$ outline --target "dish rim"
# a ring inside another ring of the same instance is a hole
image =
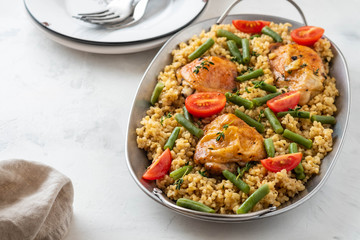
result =
[[[201,212],[179,207],[173,202],[170,204],[165,202],[152,192],[148,191],[137,178],[131,166],[129,152],[128,150],[131,124],[131,120],[133,116],[135,107],[136,99],[141,90],[141,86],[147,74],[158,57],[163,54],[163,51],[172,40],[189,28],[202,24],[208,21],[216,21],[219,17],[214,17],[196,23],[180,31],[167,40],[161,49],[156,54],[144,73],[139,83],[133,99],[129,117],[128,120],[128,126],[126,134],[125,152],[127,165],[131,175],[134,180],[139,187],[143,191],[151,198],[162,205],[182,215],[196,219],[214,222],[246,222],[278,215],[286,212],[299,206],[313,197],[326,182],[330,175],[338,159],[343,146],[344,141],[346,137],[350,115],[351,98],[350,83],[350,78],[347,63],[343,54],[333,41],[324,35],[329,41],[338,54],[339,57],[344,66],[345,80],[345,88],[347,92],[347,95],[342,95],[342,99],[345,96],[348,103],[346,107],[346,114],[343,131],[339,135],[339,145],[325,174],[317,185],[309,192],[305,196],[300,198],[299,200],[284,207],[281,207],[275,211],[268,211],[264,213],[261,211],[253,212],[242,215],[230,214],[214,214]],[[245,17],[245,19],[249,17],[255,17],[259,19],[264,18],[272,18],[276,19],[278,23],[283,23],[288,22],[297,24],[301,26],[303,24],[297,21],[272,15],[256,14],[231,14],[226,17],[223,24],[230,18],[237,17]],[[214,23],[207,27],[211,27]],[[327,157],[325,156],[322,161]]]

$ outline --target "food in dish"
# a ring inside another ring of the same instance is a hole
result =
[[[315,174],[319,173],[321,161],[332,148],[332,126],[336,121],[333,116],[336,111],[335,100],[339,93],[336,87],[336,80],[329,75],[329,63],[333,57],[328,39],[320,38],[311,46],[305,46],[295,43],[291,37],[290,23],[276,24],[272,22],[267,24],[259,31],[250,34],[239,31],[234,25],[215,25],[208,32],[204,31],[190,39],[187,43],[180,43],[178,48],[172,51],[173,61],[158,75],[158,81],[164,85],[153,106],[149,108],[141,122],[141,126],[136,130],[138,146],[146,151],[148,159],[156,163],[164,152],[171,152],[171,163],[165,175],[156,179],[156,183],[171,200],[178,201],[177,205],[201,211],[228,214],[239,214],[263,209],[273,206],[280,206],[305,189],[305,184]],[[313,83],[323,85],[313,89]]]

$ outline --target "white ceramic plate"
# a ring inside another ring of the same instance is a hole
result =
[[[125,54],[139,52],[151,49],[162,46],[162,45],[170,36],[157,39],[145,42],[134,44],[110,45],[97,45],[75,41],[71,39],[50,31],[46,28],[33,19],[30,14],[29,18],[36,28],[38,28],[45,36],[54,41],[60,44],[70,48],[82,51],[94,53],[105,54]]]
[[[104,45],[130,43],[142,41],[147,41],[166,36],[177,31],[191,23],[203,10],[207,2],[206,0],[150,0],[147,7],[145,15],[139,23],[124,29],[114,30],[108,30],[96,25],[86,23],[72,17],[78,13],[91,12],[103,10],[109,0],[23,0],[28,11],[36,21],[49,29],[49,30],[78,41]]]

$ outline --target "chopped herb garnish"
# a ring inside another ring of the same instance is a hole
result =
[[[248,90],[248,87],[245,87],[245,91],[248,93],[252,93]]]
[[[224,124],[223,127],[224,130],[220,132],[217,133],[216,141],[220,141],[222,139],[224,140],[225,139],[225,135],[224,131],[228,129],[228,128],[233,122],[234,121],[230,122],[229,124]]]
[[[225,137],[225,135],[223,131],[221,132],[219,132],[215,135],[217,135],[216,140],[216,141],[220,141],[222,137],[223,140]]]
[[[293,56],[290,58],[294,61],[297,60],[297,56]]]
[[[261,54],[256,53],[258,52],[253,51],[252,50],[251,55],[256,57],[260,55]]]
[[[262,121],[261,120],[262,117],[263,119],[264,115],[264,110],[261,110],[258,117],[258,122]]]
[[[199,170],[198,172],[201,176],[206,177],[207,177],[206,172],[206,170],[202,171]]]
[[[241,179],[245,173],[245,172],[249,171],[250,168],[256,165],[256,162],[254,162],[250,161],[252,162],[247,162],[245,166],[246,167],[244,167],[240,169],[240,167],[237,168],[238,175],[237,175],[236,179]]]
[[[209,71],[209,69],[207,67],[211,66],[209,65],[214,65],[214,63],[210,61],[206,60],[203,61],[199,64],[201,65],[196,66],[193,72],[196,74],[198,74],[200,69],[205,69]]]
[[[318,76],[319,68],[315,71],[314,70],[314,74],[317,76]]]
[[[301,68],[306,67],[308,65],[306,63],[302,63],[304,64],[300,65]],[[301,55],[300,54],[300,56],[301,56]]]
[[[207,148],[210,150],[214,150],[214,148],[210,147],[211,148]]]
[[[168,114],[161,117],[160,122],[163,127],[163,121],[168,118],[171,118],[172,116],[173,115],[169,112]]]
[[[228,124],[223,125],[224,130],[227,130],[229,126],[233,123],[233,121]]]
[[[260,88],[264,83],[264,81],[258,81],[260,82],[256,82],[254,86],[254,88]]]
[[[292,70],[288,70],[287,73],[290,74],[292,73]]]
[[[183,177],[191,171],[191,170],[189,167],[184,173],[181,178],[177,179],[174,184],[176,185],[176,190],[180,190],[182,184],[184,180],[183,181]],[[189,163],[188,161],[185,165],[185,166],[189,165]]]
[[[182,179],[184,178],[181,178],[175,181],[176,189],[176,190],[180,190],[182,184],[184,180]]]
[[[302,56],[304,55],[299,55],[300,58],[304,57]]]

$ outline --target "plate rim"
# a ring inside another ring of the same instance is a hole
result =
[[[192,24],[196,20],[197,20],[204,11],[208,5],[208,0],[197,0],[204,3],[201,9],[193,18],[183,25],[182,26],[171,31],[157,36],[139,40],[131,41],[102,41],[88,40],[75,37],[60,32],[48,27],[38,20],[34,15],[29,9],[28,2],[32,0],[23,0],[24,5],[27,12],[32,18],[35,21],[40,25],[45,28],[49,31],[56,34],[69,39],[73,41],[89,44],[95,45],[106,46],[120,45],[127,44],[138,44],[163,38],[173,35],[173,34],[182,30]]]

